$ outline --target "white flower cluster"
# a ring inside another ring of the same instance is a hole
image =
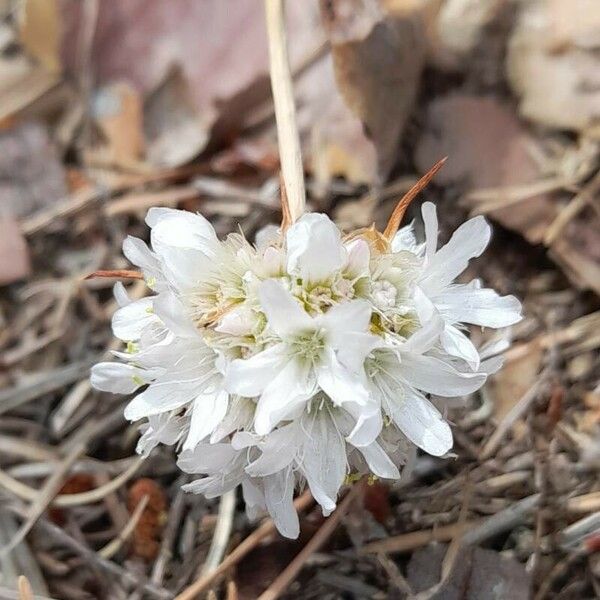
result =
[[[112,320],[114,334],[126,343],[126,351],[114,353],[122,362],[100,363],[92,371],[92,385],[103,391],[135,395],[124,412],[130,421],[145,420],[137,451],[146,455],[157,443],[177,445],[181,470],[202,476],[185,487],[213,498],[241,484],[249,515],[268,510],[283,536],[298,536],[298,519],[292,503],[295,489],[306,484],[326,515],[334,509],[341,485],[356,474],[366,473],[395,480],[414,447],[439,457],[452,448],[452,433],[443,416],[425,395],[456,397],[476,391],[499,365],[497,359],[484,360],[464,332],[463,323],[502,328],[520,320],[520,304],[513,296],[501,297],[475,280],[465,285],[452,282],[488,244],[491,229],[481,216],[462,224],[447,245],[437,250],[438,222],[433,204],[423,204],[425,241],[418,244],[411,226],[401,229],[390,242],[372,228],[344,236],[324,214],[305,214],[284,233],[262,234],[254,247],[237,233],[220,242],[206,218],[189,212],[160,208],[150,209],[146,221],[151,229],[151,250],[139,239],[128,237],[123,246],[126,257],[140,268],[154,295],[131,302],[120,283],[115,291],[120,307]]]

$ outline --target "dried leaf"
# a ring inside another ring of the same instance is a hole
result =
[[[200,153],[208,141],[208,123],[202,121],[196,111],[191,96],[191,91],[185,77],[180,68],[173,68],[158,87],[147,98],[144,107],[144,129],[148,145],[148,160],[156,165],[170,167],[179,166],[189,161]]]
[[[61,162],[45,128],[39,124],[29,123],[13,129],[0,132],[0,215],[9,215],[23,217],[63,199],[67,195],[66,176]]]
[[[425,45],[421,12],[411,7],[406,11],[404,3],[388,3],[390,8],[373,0],[330,0],[321,2],[322,15],[332,46],[336,78],[341,93],[349,107],[361,120],[377,151],[379,176],[382,181],[387,177],[396,159],[396,150],[406,121],[415,100],[425,56]]]
[[[126,168],[136,164],[141,158],[144,148],[144,141],[142,117],[142,101],[136,90],[130,84],[119,82],[100,89],[96,94],[93,101],[93,117],[104,138],[104,143],[93,151],[92,158],[101,158],[107,163]]]
[[[535,141],[526,133],[510,110],[492,98],[457,94],[452,94],[432,101],[427,112],[425,130],[418,144],[415,158],[417,166],[423,173],[441,156],[449,156],[449,161],[435,179],[441,184],[458,184],[463,192],[481,188],[499,188],[532,183],[541,179],[539,168],[532,157],[531,150]],[[506,227],[520,232],[530,243],[540,243],[555,214],[554,202],[548,194],[538,193],[519,203],[519,210],[515,210],[512,205],[492,211],[488,214]],[[474,209],[478,206],[467,197],[465,201]],[[497,200],[500,205],[503,195],[499,191]]]
[[[25,0],[20,7],[19,16],[19,38],[28,55],[40,64],[50,73],[58,73],[62,69],[59,55],[60,37],[60,17],[57,0]]]
[[[523,4],[508,46],[507,71],[509,82],[520,99],[519,110],[523,116],[543,125],[580,131],[597,124],[600,119],[600,20],[600,4],[594,0],[576,0],[566,3],[561,0],[537,0]]]
[[[31,267],[29,251],[27,243],[21,231],[17,221],[11,217],[2,217],[0,214],[0,286],[6,285],[27,278],[31,273]]]

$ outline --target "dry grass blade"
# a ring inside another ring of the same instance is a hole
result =
[[[89,280],[97,278],[106,278],[129,279],[134,279],[139,280],[143,279],[143,274],[140,272],[132,270],[98,270],[86,276],[84,280]]]
[[[291,75],[288,57],[284,18],[283,0],[265,0],[266,19],[269,44],[270,72],[276,119],[280,159],[289,207],[290,215],[292,223],[304,213],[306,199],[301,151],[296,119]]]
[[[145,495],[138,503],[128,522],[126,524],[124,528],[119,532],[118,536],[98,551],[98,555],[103,558],[110,559],[116,554],[135,529],[149,501],[149,496]]]
[[[546,385],[550,374],[548,369],[540,375],[538,379],[516,403],[501,422],[480,451],[480,460],[484,460],[491,457],[497,449],[500,443],[517,419],[523,415],[537,398]]]
[[[214,530],[213,537],[206,559],[201,571],[201,576],[207,575],[213,572],[219,565],[225,553],[230,536],[232,527],[236,500],[235,490],[231,490],[221,497],[216,525]]]
[[[32,589],[28,579],[22,574],[18,579],[18,584],[19,600],[33,600],[34,597]]]
[[[140,467],[144,459],[139,456],[134,463],[120,475],[106,484],[86,492],[59,495],[50,500],[50,505],[58,507],[68,507],[94,503],[101,500],[111,493],[115,491],[135,474]],[[0,470],[0,485],[4,487],[23,500],[34,501],[38,498],[39,492],[28,486],[12,478],[4,472]],[[78,444],[73,448],[72,453],[82,446]]]
[[[328,518],[316,533],[292,561],[259,598],[258,600],[277,600],[298,575],[312,554],[318,551],[333,533],[350,507],[352,503],[363,489],[364,481],[354,485],[332,515]]]
[[[400,199],[393,212],[383,233],[383,235],[387,240],[391,240],[397,232],[407,209],[410,204],[416,197],[429,183],[436,174],[443,166],[447,160],[446,156],[439,161]]]
[[[39,492],[34,492],[33,503],[30,508],[25,522],[14,537],[5,548],[0,551],[2,553],[7,553],[13,550],[25,537],[34,525],[37,520],[47,508],[62,485],[65,476],[73,464],[85,450],[85,443],[75,445],[61,463],[57,464],[56,469],[52,475],[48,478],[43,487]]]
[[[412,532],[391,537],[364,545],[360,550],[361,553],[368,554],[381,554],[405,552],[419,548],[432,542],[441,542],[451,540],[472,528],[479,522],[475,521],[469,521],[462,523],[455,523],[438,527],[437,528]]]
[[[272,519],[267,519],[251,534],[233,550],[213,572],[205,576],[201,577],[189,586],[174,599],[177,600],[193,600],[198,597],[204,591],[223,573],[238,562],[259,544],[261,540],[275,532],[276,528]],[[301,511],[308,507],[313,501],[313,499],[308,490],[294,501],[295,510]]]

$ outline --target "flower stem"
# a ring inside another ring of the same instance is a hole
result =
[[[292,223],[303,214],[305,207],[305,193],[304,178],[300,144],[296,120],[291,74],[287,49],[284,19],[283,0],[265,0],[266,21],[269,44],[270,68],[271,83],[274,102],[278,139],[281,166],[285,188],[282,198],[287,198],[289,216]]]

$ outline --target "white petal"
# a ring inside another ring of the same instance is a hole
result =
[[[436,312],[427,321],[422,323],[422,327],[415,332],[410,338],[404,342],[400,348],[402,352],[408,352],[416,354],[421,354],[431,349],[438,340],[445,327],[444,322]]]
[[[118,281],[113,287],[113,295],[117,303],[120,308],[126,306],[132,302],[125,287],[122,282]]]
[[[160,254],[163,249],[167,247],[192,248],[198,250],[210,256],[214,256],[215,250],[218,240],[211,224],[203,216],[186,211],[164,208],[151,208],[148,212],[146,219],[147,224],[152,228],[151,235],[151,243],[154,251]]]
[[[428,453],[435,456],[442,456],[450,450],[453,442],[450,428],[436,408],[424,397],[405,386],[403,396],[396,401],[385,399],[389,416],[406,436],[409,440]]]
[[[355,415],[356,419],[356,424],[351,433],[347,436],[346,440],[353,445],[357,447],[363,447],[372,444],[381,432],[383,425],[381,411],[378,405],[374,404],[372,408],[367,411],[362,406],[360,411]],[[351,407],[353,403],[345,404],[346,409],[352,412]]]
[[[112,319],[112,329],[115,336],[124,341],[135,341],[139,340],[145,328],[158,321],[153,309],[153,304],[155,297],[146,297],[128,304],[115,312]]]
[[[322,506],[324,515],[330,514],[335,508],[337,495],[344,480],[346,470],[346,460],[345,441],[334,426],[332,419],[324,410],[314,414],[305,416],[305,422],[301,425],[306,435],[303,447],[303,455],[301,467],[314,498]]]
[[[288,259],[287,267],[288,273],[299,275],[304,281],[315,282],[325,281],[343,266],[346,260],[346,253],[341,240],[341,236],[338,228],[326,215],[315,213],[310,213],[304,215],[289,228],[286,235]]]
[[[335,405],[340,406],[347,402],[353,402],[362,405],[368,405],[371,399],[365,384],[366,384],[364,376],[351,371],[340,362],[332,350],[326,348],[324,352],[323,364],[318,367],[317,372],[317,380],[318,384],[331,399]]]
[[[189,432],[183,447],[184,450],[193,449],[198,443],[211,434],[224,417],[227,411],[229,395],[224,391],[220,390],[215,393],[201,394],[195,399],[191,408],[192,412]]]
[[[258,250],[264,250],[271,245],[276,243],[280,239],[281,231],[279,227],[273,224],[268,224],[257,231],[255,237],[255,245]]]
[[[434,256],[437,247],[438,229],[438,222],[435,204],[426,201],[421,208],[425,232],[426,245],[425,254],[428,261]]]
[[[288,361],[286,345],[281,343],[271,347],[247,359],[235,359],[228,365],[225,377],[225,388],[231,393],[247,397],[254,397],[260,394],[273,379],[273,375],[282,369]]]
[[[414,231],[414,221],[408,225],[401,228],[395,235],[391,243],[392,252],[396,253],[403,251],[408,251],[418,255],[420,253],[422,246],[417,243],[416,237]]]
[[[247,478],[242,481],[242,488],[243,498],[245,503],[247,516],[250,521],[253,521],[263,514],[266,509],[266,505],[264,495],[260,487],[255,483]]]
[[[279,532],[285,537],[293,539],[297,538],[299,534],[299,519],[293,503],[294,481],[293,474],[286,470],[269,476],[264,479],[264,491],[266,506]]]
[[[518,322],[522,319],[520,302],[513,296],[500,296],[494,290],[486,288],[476,288],[472,283],[468,285],[455,285],[447,289],[436,298],[435,302],[442,314],[454,322],[469,323],[486,327],[500,328],[508,326]]]
[[[367,276],[369,275],[370,251],[368,243],[362,239],[356,239],[346,245],[347,255],[347,263],[345,267],[346,274],[355,279]]]
[[[246,336],[252,333],[257,322],[257,314],[250,308],[246,306],[242,306],[232,310],[223,316],[215,330],[219,332],[235,336]]]
[[[125,408],[124,415],[127,420],[135,421],[147,416],[158,414],[179,408],[191,401],[197,394],[197,390],[193,388],[189,389],[183,388],[175,382],[167,384],[164,384],[159,381],[151,385],[144,391],[136,396]]]
[[[141,268],[147,278],[152,277],[159,278],[161,275],[161,267],[159,259],[156,256],[141,239],[131,236],[127,236],[123,243],[123,252],[126,258],[133,264]]]
[[[139,375],[143,375],[143,371],[133,366],[125,364],[112,362],[103,362],[93,366],[91,370],[91,383],[93,387],[101,391],[109,392],[115,394],[129,394],[148,382],[141,379]]]
[[[192,450],[185,450],[181,452],[177,461],[177,466],[184,472],[193,474],[200,473],[218,473],[227,469],[238,454],[230,444],[224,443],[214,444],[200,443]]]
[[[454,233],[448,243],[435,253],[428,263],[425,275],[420,279],[419,284],[425,292],[430,294],[437,290],[441,290],[454,281],[467,267],[470,259],[480,256],[488,244],[491,236],[491,230],[483,216],[477,216],[461,225]]]
[[[294,423],[273,431],[264,438],[264,442],[261,446],[262,455],[246,467],[246,472],[252,477],[258,477],[270,475],[287,467],[295,457],[297,450],[297,428]]]
[[[372,473],[377,476],[386,479],[400,479],[400,474],[398,469],[378,443],[374,442],[367,446],[360,447],[359,450],[365,459]]]
[[[410,385],[425,392],[447,397],[460,396],[474,392],[482,386],[487,376],[483,373],[462,373],[444,361],[430,356],[403,354],[401,361],[401,377]]]
[[[315,383],[311,373],[310,365],[291,359],[280,371],[271,374],[271,381],[261,395],[257,405],[255,417],[255,430],[260,435],[267,435],[275,426],[308,400],[315,393]]]
[[[180,293],[193,292],[199,282],[206,280],[214,270],[214,258],[208,256],[204,253],[196,249],[190,248],[166,247],[161,251],[161,257],[163,264],[163,270],[164,276],[168,283]]]
[[[370,304],[364,300],[354,300],[336,305],[329,309],[326,314],[319,318],[318,322],[327,332],[328,343],[337,350],[341,361],[345,364],[356,370],[361,366],[366,356],[380,343],[380,339],[368,333],[372,310]]]
[[[163,322],[165,326],[177,336],[185,338],[199,338],[199,333],[189,317],[181,301],[172,292],[163,292],[154,297],[153,308],[156,315]]]
[[[463,359],[474,370],[479,369],[480,359],[478,351],[472,343],[462,332],[452,325],[446,325],[440,339],[443,348],[449,355]]]
[[[259,296],[262,308],[265,313],[269,327],[278,335],[284,339],[290,336],[309,331],[314,328],[314,324],[313,320],[306,312],[295,298],[278,282],[274,280],[267,280],[262,282],[259,288]]]

